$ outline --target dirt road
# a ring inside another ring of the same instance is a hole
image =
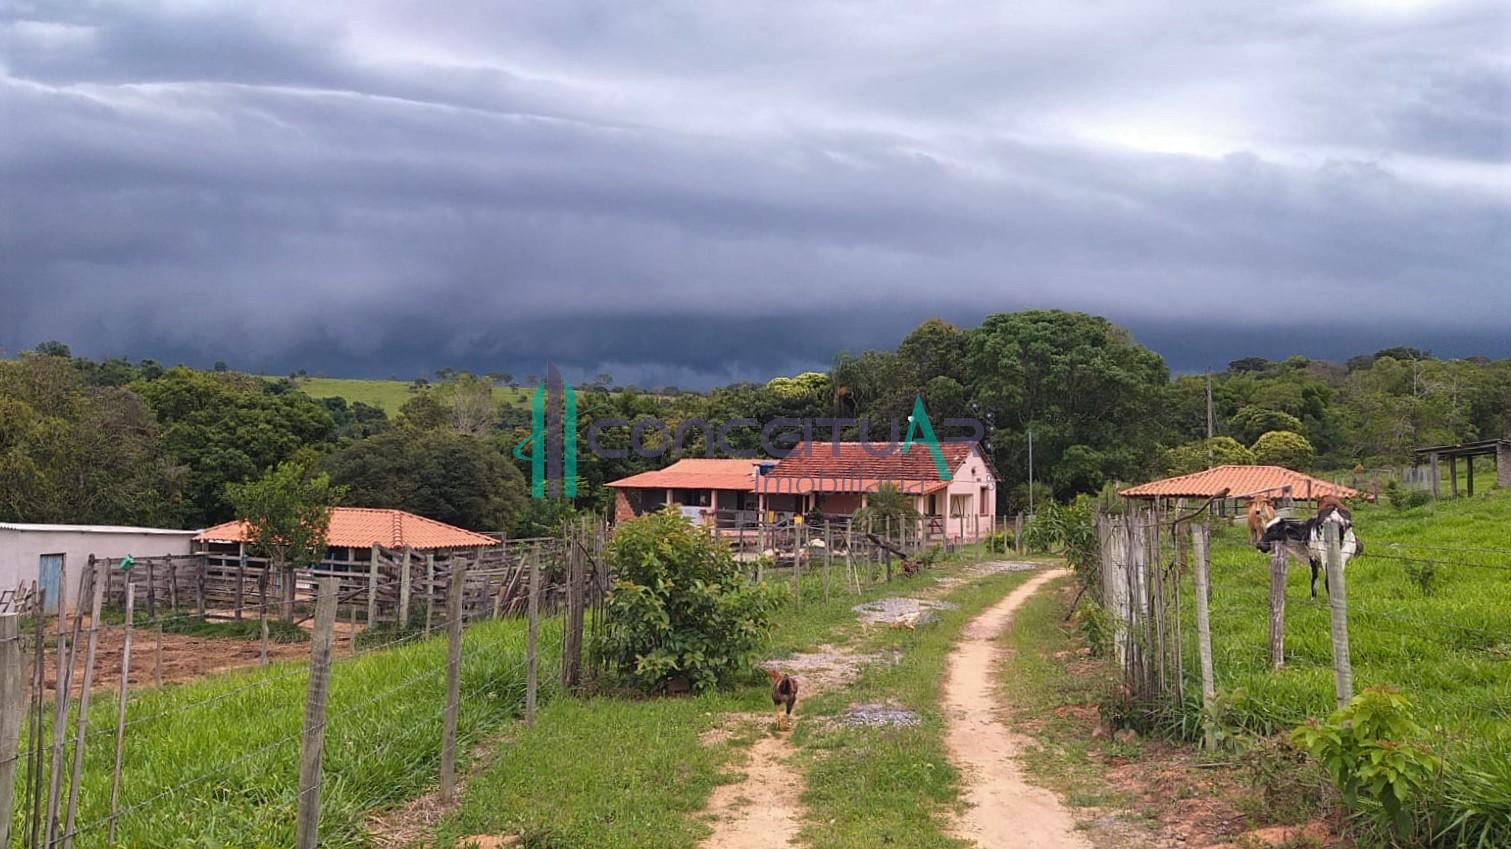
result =
[[[802,777],[785,764],[790,751],[785,735],[763,737],[750,747],[748,762],[743,766],[744,778],[739,782],[718,787],[708,802],[713,832],[701,845],[707,849],[779,849],[793,845],[798,832],[802,809],[801,801]]]
[[[1047,582],[1067,574],[1065,570],[1051,570],[1036,576],[969,623],[950,657],[942,700],[948,717],[947,745],[954,763],[965,773],[967,810],[953,826],[954,836],[975,842],[982,849],[1090,849],[1091,845],[1075,828],[1074,818],[1050,791],[1027,784],[1015,759],[1025,739],[1012,733],[999,719],[997,692],[1001,653],[995,641],[1010,621],[1014,611]]]

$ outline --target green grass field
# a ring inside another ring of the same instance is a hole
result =
[[[293,846],[298,790],[299,745],[308,675],[303,663],[278,663],[267,668],[218,675],[192,683],[140,691],[129,699],[117,845],[150,847]],[[338,658],[332,669],[324,752],[320,846],[353,847],[367,845],[363,820],[371,810],[418,795],[437,781],[445,673],[446,640],[444,636],[352,658]],[[477,623],[464,635],[458,744],[463,762],[474,745],[519,715],[523,698],[524,622],[505,620]],[[75,846],[105,847],[116,710],[114,695],[99,693],[91,704]],[[552,620],[543,626],[542,691],[549,697],[559,663],[560,625]],[[17,779],[24,788],[27,769],[22,765]]]
[[[409,382],[394,380],[311,377],[297,380],[299,388],[313,398],[340,397],[350,402],[360,402],[381,408],[391,417],[397,414],[402,405],[414,395]],[[521,388],[497,387],[492,391],[496,400],[511,406],[528,406],[528,392]]]
[[[1346,574],[1350,645],[1356,691],[1387,685],[1409,696],[1430,733],[1429,743],[1447,762],[1442,805],[1453,815],[1479,809],[1473,816],[1500,823],[1503,836],[1511,835],[1511,492],[1501,491],[1471,499],[1445,500],[1401,512],[1387,505],[1359,506],[1353,520],[1366,552],[1349,563]],[[1243,528],[1222,528],[1214,540],[1211,609],[1215,671],[1219,689],[1240,695],[1227,722],[1256,731],[1281,731],[1314,716],[1326,716],[1334,708],[1329,609],[1319,580],[1318,600],[1309,598],[1309,568],[1293,564],[1288,576],[1285,634],[1286,668],[1268,670],[1268,558],[1248,545]],[[1195,659],[1194,636],[1187,656]]]

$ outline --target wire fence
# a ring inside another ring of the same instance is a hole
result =
[[[93,562],[77,576],[74,610],[50,618],[38,593],[18,615],[0,615],[0,847],[167,846],[199,841],[236,845],[358,845],[364,813],[437,784],[450,790],[471,746],[518,716],[532,722],[539,700],[577,685],[584,671],[584,629],[611,582],[604,562],[605,528],[587,523],[567,528],[562,537],[437,558],[377,549],[364,570],[335,575],[330,568],[286,573],[281,596],[272,570],[244,579],[254,565],[237,556],[238,585],[206,594],[208,558]],[[163,658],[195,651],[202,656],[181,670]],[[162,590],[145,616],[146,594]]]

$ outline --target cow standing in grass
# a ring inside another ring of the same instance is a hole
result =
[[[1266,525],[1264,533],[1255,544],[1258,550],[1269,553],[1277,543],[1284,545],[1291,556],[1307,562],[1311,568],[1311,596],[1315,600],[1317,579],[1325,561],[1328,534],[1336,532],[1342,540],[1342,565],[1346,566],[1349,559],[1364,552],[1363,544],[1353,532],[1350,512],[1341,501],[1328,495],[1320,500],[1317,515],[1305,521],[1285,518],[1275,518]],[[1327,588],[1327,578],[1323,573],[1324,587]]]
[[[1257,545],[1263,536],[1268,525],[1276,516],[1276,510],[1268,495],[1256,495],[1249,500],[1247,511],[1247,520],[1250,536],[1250,543]]]

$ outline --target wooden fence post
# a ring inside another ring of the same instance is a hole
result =
[[[379,544],[374,543],[371,548],[371,555],[368,580],[367,627],[371,628],[376,624],[377,606],[377,591],[379,572],[379,562],[380,548]]]
[[[794,566],[794,599],[797,607],[802,608],[802,563],[806,547],[805,543],[806,529],[806,524],[794,525],[793,532]]]
[[[80,784],[83,770],[87,737],[87,725],[104,592],[108,579],[107,563],[91,556],[92,586],[90,614],[90,625],[77,716],[74,758],[64,831],[61,842],[64,849],[71,847],[76,816]]]
[[[244,543],[239,543],[237,578],[234,601],[235,611],[235,619],[239,621],[243,619],[243,613],[245,593],[244,587],[247,565],[247,555]]]
[[[1278,543],[1273,547],[1271,558],[1269,653],[1272,668],[1278,669],[1284,666],[1284,638],[1285,596],[1288,560],[1287,549],[1283,543]]]
[[[1210,595],[1209,578],[1209,528],[1204,524],[1194,524],[1191,529],[1193,550],[1197,637],[1200,669],[1203,707],[1209,709],[1215,696],[1215,686],[1210,627],[1209,599]],[[1207,728],[1204,736],[1206,748],[1210,749],[1215,746],[1215,737],[1211,728]]]
[[[55,679],[53,733],[48,793],[43,845],[49,847],[54,845],[57,834],[57,819],[59,811],[66,742],[66,723],[73,665],[73,650],[77,643],[81,620],[77,607],[87,586],[90,572],[86,570],[80,575],[78,592],[75,597],[75,611],[72,638],[66,625],[67,593],[62,574],[59,581],[57,670]]]
[[[325,717],[338,593],[338,581],[333,577],[319,578],[303,732],[301,744],[296,835],[296,849],[313,849],[317,848],[320,811],[321,770],[325,729]]]
[[[455,787],[455,748],[457,719],[460,697],[460,671],[463,622],[463,597],[467,566],[462,557],[454,555],[449,577],[447,603],[448,648],[446,672],[446,700],[443,719],[440,772],[440,797],[443,804],[451,801]]]
[[[402,551],[399,592],[399,628],[406,631],[409,626],[409,617],[412,585],[411,572],[411,563],[412,549],[411,545],[405,545]]]
[[[1327,591],[1329,600],[1332,649],[1335,678],[1335,695],[1338,707],[1346,705],[1353,697],[1352,673],[1347,618],[1347,601],[1342,551],[1341,526],[1335,522],[1328,522],[1323,525],[1326,546],[1325,563],[1327,574]]]
[[[107,838],[107,844],[115,844],[120,784],[123,756],[125,727],[129,689],[129,681],[134,615],[134,595],[128,573],[126,586],[124,631],[115,733],[115,748],[110,801],[110,815]],[[0,846],[6,845],[0,840]]]
[[[562,662],[562,680],[565,687],[569,689],[577,687],[581,679],[582,648],[585,611],[584,574],[586,565],[581,551],[574,538],[569,543],[567,583],[568,605],[564,639],[564,650]]]
[[[427,640],[431,634],[433,617],[435,584],[435,561],[433,552],[426,552],[426,603],[424,632]]]
[[[543,573],[540,560],[540,553],[538,549],[532,559],[527,612],[527,658],[526,713],[525,718],[527,726],[533,726],[535,720],[538,694],[537,661],[538,623],[540,595],[540,586]]]
[[[23,655],[17,614],[0,616],[0,846],[10,846],[20,729],[24,713],[26,692],[23,677]]]
[[[832,551],[833,543],[832,524],[826,520],[824,532],[824,597],[826,602],[830,599],[832,564]]]
[[[268,592],[271,572],[271,560],[264,564],[259,580],[259,597],[260,665],[266,667],[269,662]],[[159,658],[158,667],[161,668],[161,628],[159,628]]]

